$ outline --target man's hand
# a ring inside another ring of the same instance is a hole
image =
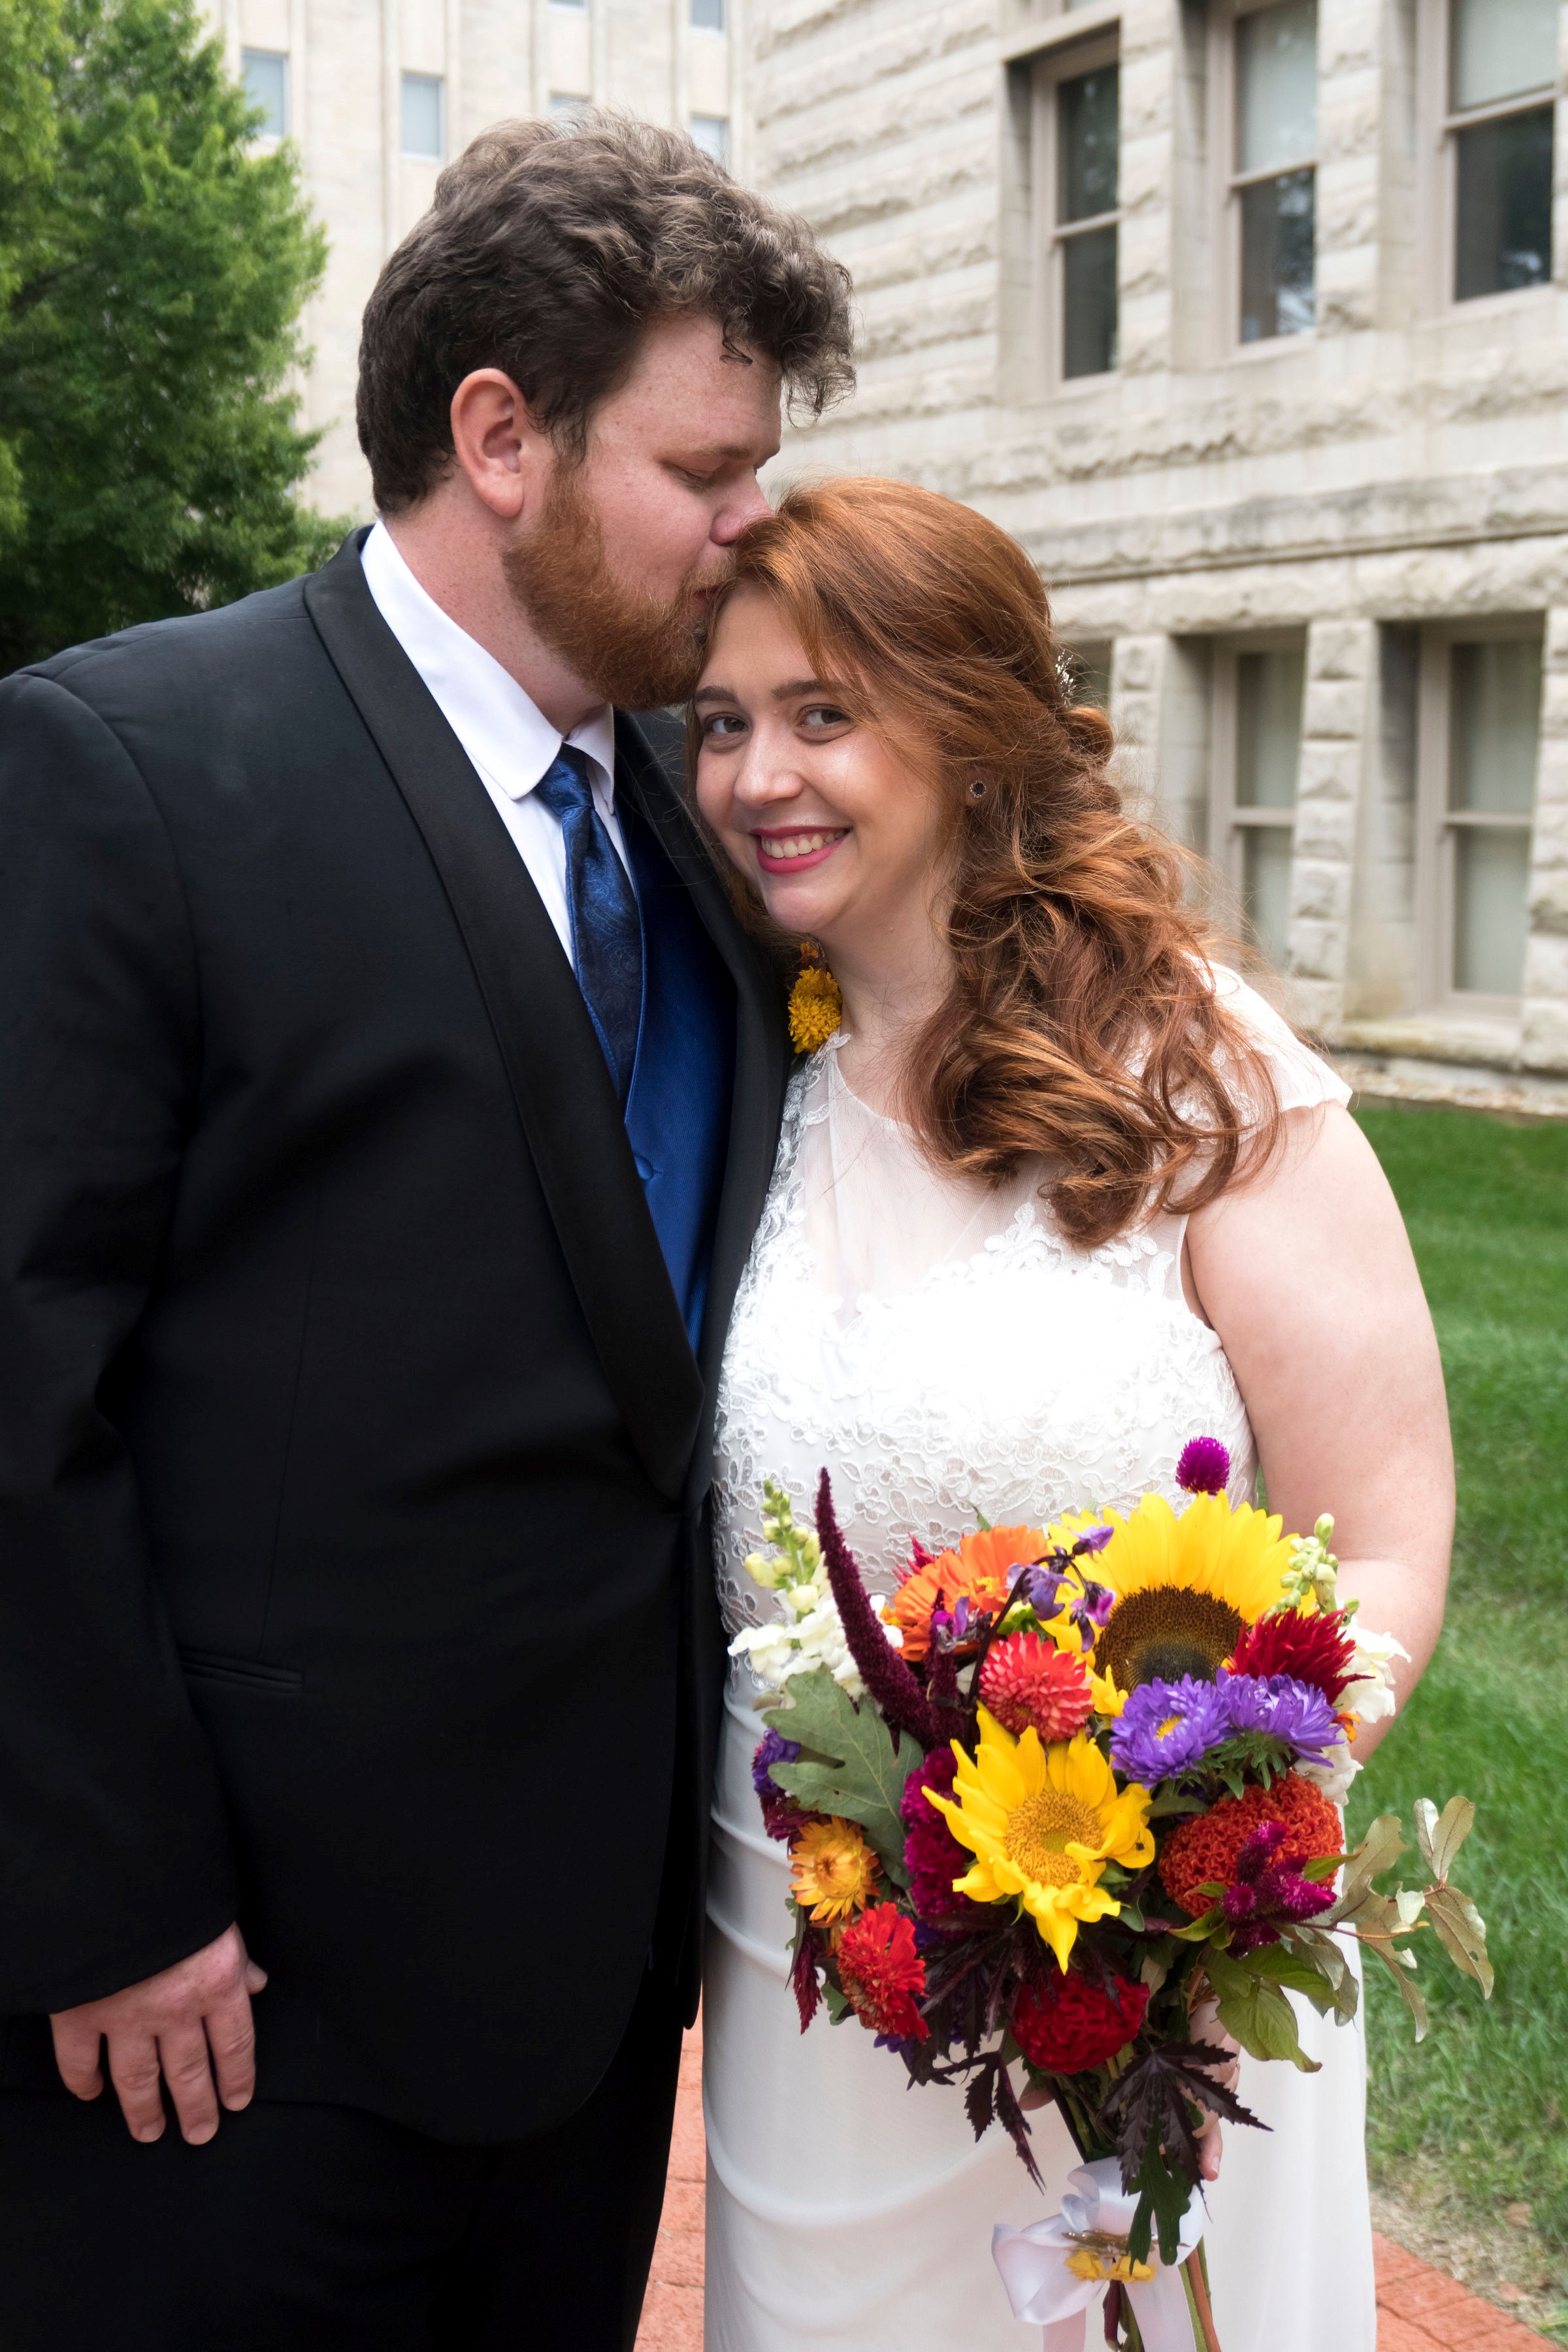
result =
[[[51,2016],[57,2063],[66,2086],[83,2101],[98,2097],[104,2085],[100,2062],[100,2040],[108,2041],[109,2072],[132,2136],[145,2143],[158,2140],[166,2126],[159,2079],[166,2080],[184,2137],[195,2146],[210,2140],[218,2127],[219,2105],[237,2111],[247,2105],[255,2091],[254,2033],[249,2000],[267,1984],[266,1973],[249,1958],[237,1926],[232,1926],[208,1946],[156,1975],[101,1999]]]

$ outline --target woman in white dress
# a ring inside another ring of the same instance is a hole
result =
[[[700,806],[750,892],[784,932],[818,943],[843,994],[841,1028],[794,1076],[774,1179],[731,1327],[720,1401],[715,1489],[721,1597],[731,1633],[762,1621],[773,1604],[746,1577],[766,1475],[806,1504],[826,1465],[846,1535],[873,1590],[891,1591],[913,1534],[933,1549],[988,1518],[1037,1524],[1085,1501],[1126,1508],[1152,1486],[1178,1506],[1176,1455],[1199,1433],[1228,1446],[1233,1499],[1249,1496],[1258,1469],[1290,1528],[1334,1510],[1344,1590],[1409,1650],[1403,1696],[1436,1640],[1451,1528],[1452,1473],[1436,1348],[1398,1213],[1336,1077],[1247,987],[1209,964],[1172,854],[1122,814],[1104,771],[1110,732],[1100,714],[1069,708],[1038,576],[1005,535],[965,508],[906,486],[864,481],[794,494],[742,542],[697,698]],[[764,1837],[752,1783],[756,1687],[741,1659],[731,1669],[718,1780],[705,2023],[708,2137],[707,2352],[988,2352],[1025,2342],[990,2259],[991,2226],[1052,2210],[1075,2155],[1054,2109],[1033,2116],[1044,2205],[998,2126],[975,2142],[956,2088],[917,2087],[856,2022],[800,2032],[787,1981],[787,1853]],[[1208,2254],[1224,2352],[1373,2352],[1375,2320],[1363,2148],[1363,2042],[1306,2012],[1300,2030],[1322,2073],[1242,2062],[1240,2095],[1274,2129],[1211,2128]]]

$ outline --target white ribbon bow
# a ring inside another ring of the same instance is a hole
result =
[[[1066,2265],[1070,2255],[1085,2249],[1115,2257],[1104,2240],[1127,2241],[1139,2199],[1122,2189],[1119,2162],[1112,2157],[1073,2169],[1057,2213],[1022,2228],[998,2223],[993,2231],[993,2255],[1017,2319],[1045,2327],[1044,2352],[1083,2352],[1083,2314],[1103,2297],[1107,2281],[1080,2278]],[[1175,2268],[1162,2265],[1156,2242],[1149,2252],[1154,2277],[1127,2286],[1146,2352],[1194,2352],[1187,2294]],[[1184,2261],[1201,2241],[1205,2219],[1200,2198],[1193,2197],[1181,2224],[1178,2260]]]

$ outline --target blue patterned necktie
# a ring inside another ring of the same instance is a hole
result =
[[[560,821],[564,839],[573,959],[579,984],[623,1108],[629,1090],[641,1019],[644,983],[642,928],[637,895],[594,800],[585,753],[566,743],[536,788],[540,802]]]

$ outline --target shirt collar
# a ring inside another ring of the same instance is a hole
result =
[[[415,576],[383,523],[376,522],[363,545],[362,562],[367,586],[379,611],[434,698],[470,760],[491,784],[519,802],[533,791],[556,759],[563,740],[516,680],[437,604]],[[606,818],[613,810],[616,749],[613,709],[605,702],[563,739],[586,754],[595,802]]]

